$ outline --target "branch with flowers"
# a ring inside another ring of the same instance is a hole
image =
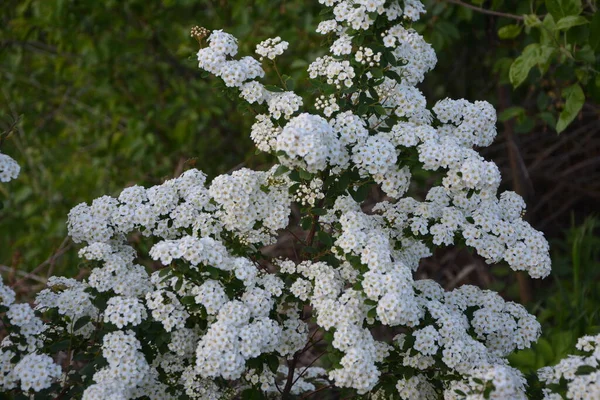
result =
[[[258,148],[278,161],[267,171],[241,169],[208,182],[202,171],[190,170],[155,187],[126,187],[117,198],[104,196],[70,210],[68,226],[72,242],[84,244],[79,253],[93,269],[86,281],[52,276],[32,306],[16,303],[13,290],[0,286],[0,310],[8,332],[0,347],[0,385],[5,391],[37,396],[92,399],[160,399],[307,398],[341,390],[359,398],[400,399],[526,398],[523,374],[508,365],[506,357],[516,349],[528,348],[540,335],[540,324],[519,304],[504,301],[497,293],[468,285],[447,292],[434,280],[414,280],[413,271],[435,248],[459,243],[474,249],[490,263],[506,262],[511,268],[541,279],[549,274],[548,242],[522,218],[526,203],[515,192],[497,193],[501,176],[495,164],[483,159],[473,147],[489,146],[495,138],[496,113],[489,103],[445,99],[429,110],[424,95],[415,87],[436,64],[435,51],[409,26],[426,10],[418,0],[319,0],[325,7],[318,31],[330,40],[329,53],[314,60],[308,68],[313,94],[297,95],[276,68],[276,60],[290,45],[279,37],[265,40],[257,46],[258,59],[251,56],[238,57],[237,39],[221,30],[193,29],[192,34],[202,46],[198,53],[199,68],[223,80],[224,88],[251,105],[256,113],[250,136]],[[295,259],[268,256],[261,249],[276,243],[282,232],[293,232],[289,213],[294,203],[300,210],[303,235],[292,235],[300,251]],[[441,173],[441,184],[430,188],[424,202],[407,196],[414,168]],[[140,256],[126,239],[135,232],[147,238],[150,257],[164,267],[150,274],[137,260]],[[378,186],[387,196],[367,213],[362,206],[372,187]],[[264,86],[264,62],[274,67],[282,87]],[[592,348],[592,338],[581,346]],[[549,370],[544,379],[554,381]]]

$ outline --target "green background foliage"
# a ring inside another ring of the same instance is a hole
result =
[[[197,42],[188,35],[193,25],[226,30],[241,38],[240,53],[249,55],[259,41],[277,34],[294,43],[293,54],[313,58],[311,45],[320,40],[314,33],[318,4],[309,7],[302,2],[270,1],[162,1],[148,2],[136,0],[96,2],[76,1],[3,1],[0,37],[0,120],[5,131],[13,132],[1,150],[13,156],[23,168],[19,179],[1,187],[0,198],[5,207],[0,216],[0,259],[2,263],[18,263],[20,269],[31,269],[47,258],[66,236],[66,215],[73,206],[105,194],[117,194],[124,187],[135,183],[145,185],[157,183],[195,165],[211,176],[227,171],[242,162],[256,164],[248,131],[253,119],[236,111],[236,102],[223,97],[212,81],[202,78],[196,62]],[[289,57],[280,66],[287,71],[303,74],[306,64]]]

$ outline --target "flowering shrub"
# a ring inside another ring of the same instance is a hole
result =
[[[497,293],[467,285],[446,293],[435,281],[412,279],[420,259],[429,256],[435,246],[461,244],[472,247],[490,263],[502,261],[539,279],[550,272],[548,245],[542,234],[520,219],[526,205],[515,192],[497,193],[501,177],[495,164],[484,160],[473,148],[491,145],[495,135],[495,110],[487,103],[445,99],[429,110],[417,85],[437,62],[432,48],[409,26],[425,10],[418,0],[393,1],[375,0],[320,0],[326,7],[318,31],[331,39],[330,53],[318,58],[308,68],[317,97],[311,105],[292,90],[292,82],[281,76],[281,87],[267,87],[258,80],[266,75],[261,62],[273,65],[290,44],[279,38],[268,39],[256,46],[260,61],[250,56],[237,57],[237,39],[224,32],[195,28],[191,34],[207,44],[198,53],[199,67],[218,77],[253,108],[257,116],[250,135],[259,150],[273,154],[279,162],[267,171],[239,170],[207,182],[204,173],[194,169],[152,188],[135,186],[124,189],[117,198],[105,196],[71,210],[67,226],[74,242],[85,244],[78,254],[94,266],[86,282],[54,276],[37,296],[35,306],[14,303],[14,291],[1,285],[0,303],[9,332],[0,349],[0,387],[37,396],[92,399],[245,398],[290,397],[335,387],[372,398],[525,399],[525,378],[507,363],[506,356],[516,349],[528,348],[540,335],[540,324],[519,304],[504,301]],[[293,203],[299,205],[304,236],[294,235],[299,253],[294,259],[268,257],[263,247],[276,243],[281,232],[290,227],[290,211]],[[442,183],[429,189],[424,202],[406,196],[413,169],[440,171]],[[148,238],[150,256],[164,267],[150,275],[126,239],[133,232]],[[388,196],[367,212],[361,206],[374,184]],[[325,348],[324,353],[306,361],[305,357],[313,346]],[[328,361],[319,363],[326,352]]]

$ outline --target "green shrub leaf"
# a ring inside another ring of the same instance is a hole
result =
[[[510,81],[514,87],[518,87],[520,85],[526,80],[530,70],[536,65],[544,66],[555,52],[555,48],[534,43],[526,47],[523,52],[512,64],[509,71],[509,77]]]
[[[571,15],[576,15],[580,14],[581,10],[581,0],[545,0],[546,7],[555,20]]]
[[[572,27],[582,25],[589,23],[589,22],[585,17],[579,16],[567,16],[562,18],[558,21],[556,25],[557,29],[562,30],[567,30],[571,28]]]
[[[520,34],[522,30],[522,26],[514,24],[513,24],[502,27],[498,30],[498,34],[499,38],[504,39],[511,39],[515,38]]]
[[[583,106],[585,100],[585,96],[581,87],[579,84],[575,84],[563,90],[562,95],[566,101],[565,106],[559,117],[556,127],[557,132],[560,133],[574,120]]]
[[[600,49],[600,12],[596,12],[593,17],[591,21],[589,36],[589,43],[592,49],[596,51]]]

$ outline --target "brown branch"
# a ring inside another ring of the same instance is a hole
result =
[[[18,287],[23,284],[26,280],[39,278],[37,275],[44,267],[48,265],[52,268],[58,259],[65,253],[70,250],[73,244],[70,239],[70,237],[66,237],[58,248],[53,255],[39,265],[32,271],[24,276],[18,281],[11,285],[13,289]]]
[[[293,382],[294,385],[301,377],[305,375],[309,368],[315,363],[324,355],[328,353],[328,351],[326,350],[320,354],[311,361],[302,371],[296,378]]]
[[[501,17],[513,19],[523,21],[524,17],[519,15],[507,13],[500,12],[479,7],[464,2],[460,0],[444,0],[445,2],[455,4],[467,8],[474,10],[483,14],[491,15]]]
[[[301,400],[306,399],[313,396],[319,392],[333,387],[333,385],[327,385],[325,386],[320,388],[305,395],[301,398]]]

